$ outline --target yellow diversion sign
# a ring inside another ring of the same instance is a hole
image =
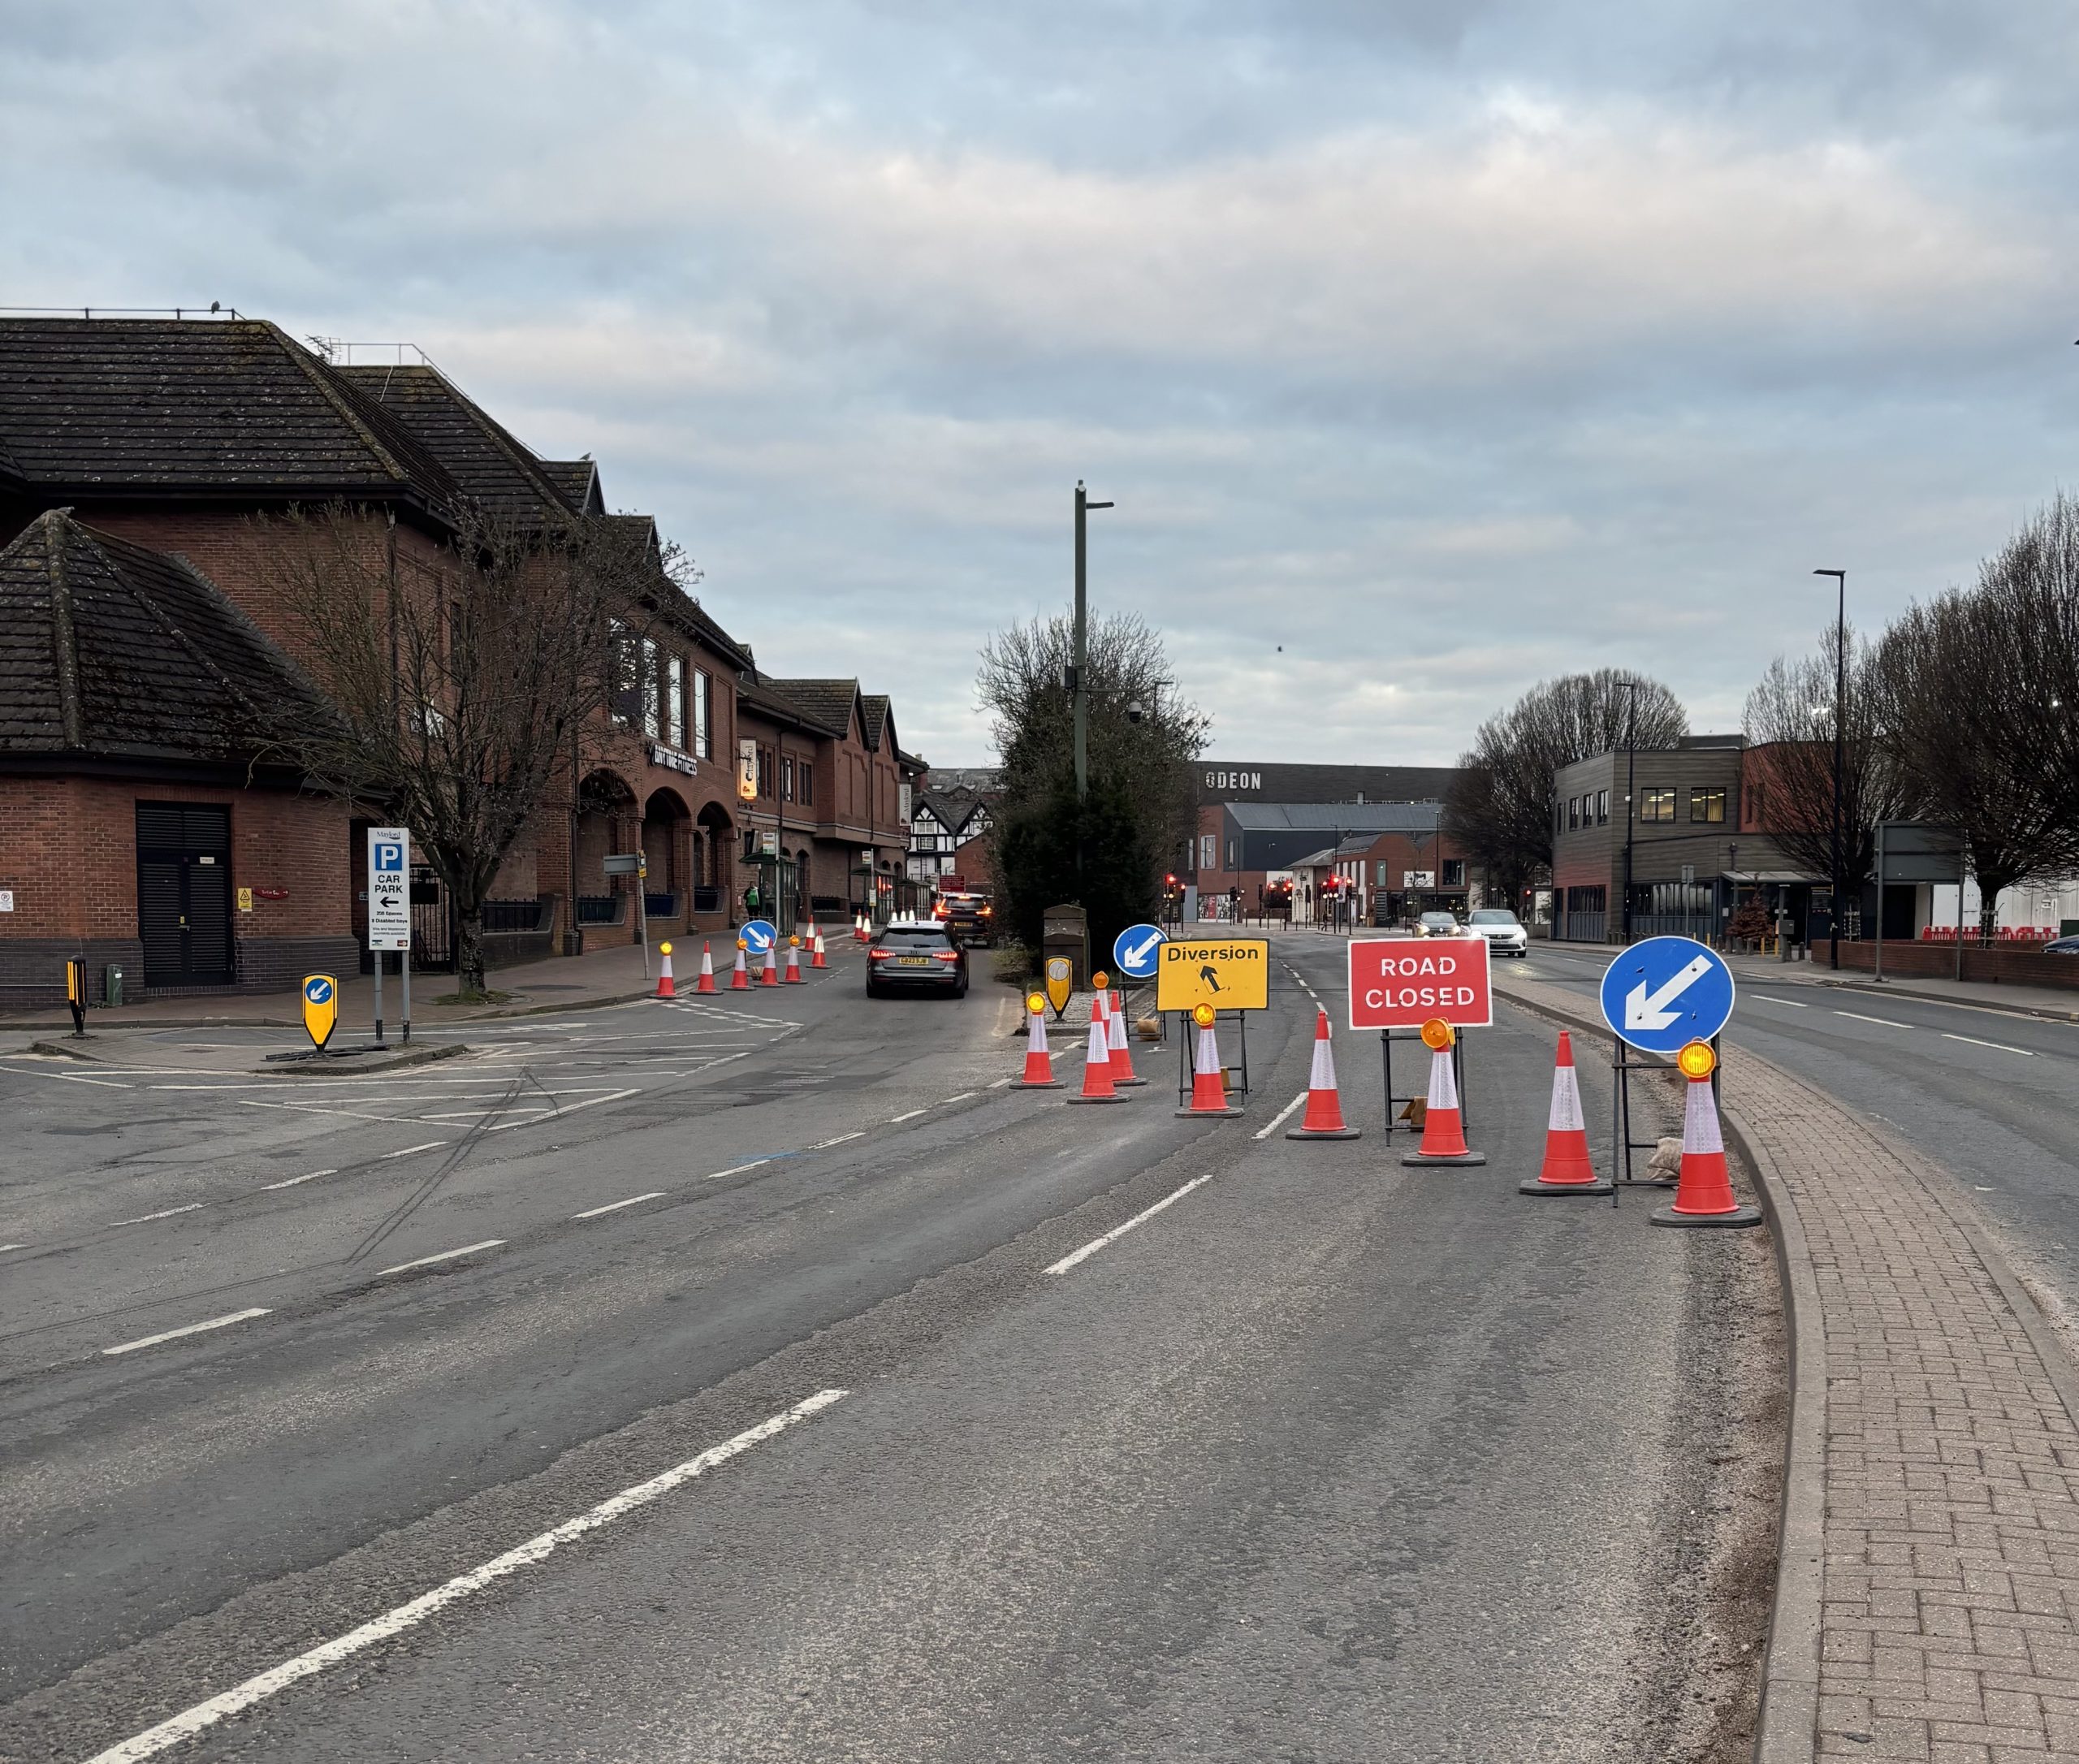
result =
[[[1188,1011],[1204,1003],[1219,1010],[1266,1009],[1268,1003],[1268,942],[1262,940],[1178,940],[1165,942],[1161,946],[1157,980],[1157,1010]]]
[[[304,1021],[307,1033],[317,1049],[323,1051],[336,1027],[338,1010],[337,987],[334,976],[319,974],[305,976],[302,987]]]

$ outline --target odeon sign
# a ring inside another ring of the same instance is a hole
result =
[[[1262,787],[1262,772],[1236,770],[1209,770],[1204,775],[1205,787],[1208,789],[1260,790]]]

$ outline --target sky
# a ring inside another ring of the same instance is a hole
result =
[[[1163,633],[1179,691],[1212,716],[1213,760],[1450,763],[1481,720],[1541,677],[1606,664],[1646,671],[1677,690],[1697,729],[1736,729],[1745,692],[1773,654],[1815,645],[1845,568],[1852,620],[1866,628],[1954,584],[2068,479],[2079,421],[2077,9],[2049,0],[772,0],[616,4],[0,0],[0,305],[229,307],[355,347],[413,344],[545,457],[595,456],[610,506],[651,512],[698,562],[707,606],[777,675],[849,676],[893,695],[904,745],[945,766],[992,757],[972,681],[988,633],[1069,603],[1074,485],[1117,505],[1090,517],[1092,606],[1139,613]]]

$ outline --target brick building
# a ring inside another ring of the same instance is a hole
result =
[[[1367,923],[1394,923],[1424,910],[1463,907],[1467,896],[1464,855],[1441,833],[1439,803],[1393,802],[1223,802],[1199,806],[1195,845],[1195,878],[1202,901],[1239,890],[1243,910],[1253,912],[1273,887],[1287,880],[1315,888],[1318,875],[1340,872],[1353,882]],[[1306,917],[1304,896],[1298,902],[1299,917]]]
[[[604,758],[576,761],[510,850],[485,916],[492,962],[635,937],[634,879],[605,876],[606,857],[642,850],[651,934],[720,931],[736,923],[744,888],[770,861],[760,835],[785,836],[817,901],[836,903],[880,875],[898,876],[907,828],[902,788],[923,767],[901,750],[888,701],[858,694],[848,714],[805,707],[667,573],[662,539],[647,516],[609,514],[594,463],[540,458],[430,365],[337,366],[262,321],[0,318],[0,546],[28,542],[11,567],[24,581],[51,547],[123,582],[119,601],[139,610],[106,639],[171,643],[199,681],[227,673],[223,646],[258,644],[278,689],[314,696],[296,671],[279,557],[264,520],[296,508],[338,507],[401,582],[437,582],[458,509],[471,504],[519,520],[625,521],[657,569],[642,594],[635,680],[594,746]],[[42,828],[97,802],[92,868],[46,858],[45,841],[16,842],[0,872],[16,910],[0,918],[0,979],[46,1000],[63,980],[54,943],[87,944],[124,969],[128,997],[175,986],[271,988],[293,979],[300,964],[364,962],[361,831],[381,806],[352,812],[287,775],[239,765],[250,730],[224,723],[214,747],[154,754],[146,772],[111,772],[121,742],[104,705],[95,746],[50,746],[48,705],[19,668],[1,675],[0,817]],[[210,915],[177,962],[137,890],[160,830],[143,805],[164,799],[215,811],[182,826],[184,885]],[[415,964],[438,967],[450,960],[452,917],[437,877],[421,867],[413,876]],[[50,599],[7,601],[0,640],[11,653],[63,649]],[[738,763],[746,737],[761,739],[775,759],[768,792]],[[788,758],[811,801],[781,802]],[[226,908],[201,871],[229,876]],[[192,787],[175,798],[169,765]],[[63,530],[43,517],[71,510]]]

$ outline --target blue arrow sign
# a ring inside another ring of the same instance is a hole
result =
[[[740,933],[750,953],[760,956],[771,949],[777,941],[776,928],[770,923],[761,919],[753,919],[742,925]]]
[[[1129,927],[1115,939],[1113,953],[1116,967],[1129,979],[1144,979],[1153,977],[1156,972],[1160,947],[1167,936],[1158,926],[1142,923]]]
[[[1735,988],[1731,970],[1716,952],[1699,941],[1679,936],[1654,936],[1629,947],[1613,961],[1601,982],[1600,1005],[1606,1021],[1623,1040],[1645,1052],[1673,1053],[1691,1040],[1708,1040],[1720,1033],[1733,1012]]]
[[[331,981],[322,977],[313,977],[305,985],[305,995],[310,1002],[316,1005],[322,1005],[331,997],[333,988]]]

